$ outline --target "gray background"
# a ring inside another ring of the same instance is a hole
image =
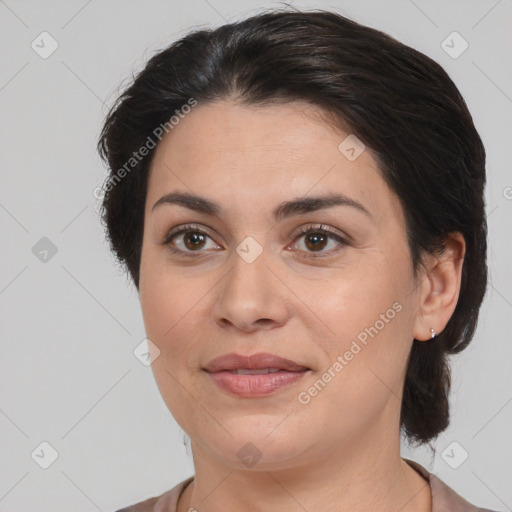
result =
[[[134,357],[133,351],[145,336],[137,293],[117,268],[107,246],[98,217],[99,202],[92,193],[106,173],[94,148],[103,117],[117,94],[117,86],[142,66],[148,57],[194,27],[219,25],[280,4],[269,1],[202,0],[176,1],[30,1],[0,0],[1,67],[0,71],[1,157],[0,221],[2,232],[0,295],[3,355],[0,359],[0,511],[109,511],[161,493],[194,473],[190,450],[183,446],[183,433],[162,402],[151,371]],[[398,0],[394,1],[292,2],[296,7],[332,9],[384,31],[432,57],[446,69],[464,95],[488,153],[487,209],[488,213],[490,282],[476,335],[469,349],[453,359],[452,424],[437,442],[434,458],[424,449],[403,449],[403,456],[419,461],[472,503],[501,511],[512,510],[511,462],[512,386],[510,381],[512,300],[510,215],[512,210],[511,141],[512,71],[511,0],[443,1]],[[45,60],[30,47],[43,30],[49,32],[60,46]],[[464,53],[454,60],[440,45],[455,30],[470,44]],[[58,459],[45,470],[32,459],[34,449],[42,461],[49,454],[39,446],[45,440],[58,452]],[[57,248],[55,255],[38,253],[48,243],[46,236]],[[462,458],[462,448],[470,455],[456,470],[449,465]]]

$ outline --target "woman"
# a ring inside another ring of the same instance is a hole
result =
[[[472,339],[486,286],[485,151],[462,96],[444,70],[431,59],[381,32],[326,11],[271,11],[213,30],[195,31],[154,56],[113,106],[102,131],[98,149],[110,168],[101,212],[113,252],[126,267],[139,293],[154,375],[166,406],[190,438],[196,474],[163,494],[122,510],[127,511],[325,510],[426,512],[487,510],[472,505],[419,464],[400,457],[400,433],[417,445],[431,442],[448,426],[450,377],[446,356],[462,351]]]

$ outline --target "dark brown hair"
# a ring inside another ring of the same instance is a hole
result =
[[[262,105],[299,100],[321,107],[337,126],[361,139],[376,159],[383,177],[400,200],[406,217],[407,234],[414,270],[418,270],[423,252],[433,253],[443,249],[443,241],[450,233],[459,232],[465,237],[466,247],[459,301],[444,331],[430,342],[414,342],[410,353],[401,409],[401,430],[409,440],[422,445],[438,436],[449,424],[450,372],[446,356],[462,351],[473,337],[487,282],[486,247],[487,231],[484,198],[485,174],[485,151],[463,97],[442,67],[426,56],[378,30],[359,24],[336,13],[320,10],[305,12],[284,9],[261,13],[239,22],[224,25],[214,30],[196,30],[154,55],[112,107],[105,121],[97,148],[111,171],[106,181],[101,213],[111,248],[138,288],[147,180],[154,149],[119,178],[119,171],[133,156],[175,112],[194,99],[199,105],[216,100],[231,99],[245,105]]]

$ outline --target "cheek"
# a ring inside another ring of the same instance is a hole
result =
[[[160,349],[160,354],[151,365],[154,378],[164,402],[180,425],[187,425],[190,413],[189,409],[190,393],[194,396],[199,396],[190,377],[197,369],[190,366],[197,359],[197,347],[193,342],[193,337],[198,328],[193,325],[200,310],[198,302],[201,297],[201,286],[195,289],[188,286],[182,272],[162,269],[159,263],[148,258],[141,261],[140,299],[146,335]]]
[[[153,365],[157,371],[165,368],[178,378],[198,369],[190,366],[197,362],[197,348],[194,343],[194,339],[204,328],[204,311],[205,291],[212,287],[214,283],[208,286],[206,278],[190,278],[187,274],[187,270],[175,268],[166,265],[164,259],[150,256],[141,260],[140,298],[142,313],[147,337],[157,345],[161,353],[161,357],[157,359]],[[159,372],[159,378],[166,377]]]
[[[321,282],[303,282],[303,288],[294,286],[294,290],[298,296],[304,297],[306,303],[315,317],[323,321],[325,334],[337,339],[347,339],[356,335],[379,320],[381,315],[391,308],[396,301],[400,301],[402,287],[393,276],[383,261],[368,264],[363,261],[359,264],[344,268],[338,272],[334,272],[329,279]],[[390,311],[391,316],[395,311]]]
[[[173,269],[165,264],[165,259],[158,255],[159,251],[143,248],[141,260],[139,291],[141,307],[147,334],[151,338],[150,334],[161,341],[177,321],[185,315],[189,288],[180,284],[184,277],[183,271]]]
[[[310,328],[316,333],[321,333],[317,342],[327,356],[327,368],[335,364],[341,355],[343,370],[338,366],[332,370],[337,376],[336,380],[339,386],[349,383],[354,393],[358,387],[362,396],[371,397],[373,386],[382,387],[381,379],[390,389],[400,384],[397,379],[401,376],[412,340],[410,334],[412,330],[411,312],[406,297],[408,282],[403,276],[394,275],[393,268],[382,261],[379,265],[361,267],[358,271],[354,266],[350,272],[339,276],[321,287],[309,288],[307,303],[314,314],[309,316],[316,318],[316,325]],[[355,381],[357,386],[353,387]]]
[[[409,321],[407,311],[391,282],[389,287],[383,286],[385,279],[369,288],[362,275],[359,280],[346,281],[338,286],[331,285],[323,299],[315,295],[307,303],[316,305],[315,313],[321,319],[313,332],[318,333],[320,329],[324,334],[315,341],[325,354],[323,367],[319,369],[317,378],[309,389],[302,389],[302,399],[309,402],[303,410],[311,418],[326,418],[334,437],[339,436],[340,432],[357,432],[369,425],[375,424],[382,410],[388,406],[399,409],[402,380],[408,353],[407,333]]]

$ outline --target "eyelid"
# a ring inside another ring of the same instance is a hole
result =
[[[171,239],[175,236],[184,232],[192,231],[195,232],[202,233],[208,236],[213,239],[213,235],[209,231],[207,228],[200,227],[199,225],[191,224],[186,224],[175,227],[171,230],[164,236],[164,240],[162,241],[161,245],[166,245],[170,243]]]
[[[351,240],[351,237],[330,226],[320,223],[310,223],[295,230],[290,234],[289,239],[295,240],[298,236],[303,235],[310,232],[326,232],[336,238],[337,237],[342,240],[346,243]]]
[[[187,251],[172,246],[172,239],[184,233],[193,232],[202,234],[208,237],[217,245],[219,245],[214,240],[214,236],[210,233],[208,229],[192,224],[186,224],[177,227],[171,230],[164,236],[164,240],[159,244],[167,247],[165,248],[172,253],[187,258],[199,258],[207,255],[209,251],[204,251],[200,250],[194,251]]]

